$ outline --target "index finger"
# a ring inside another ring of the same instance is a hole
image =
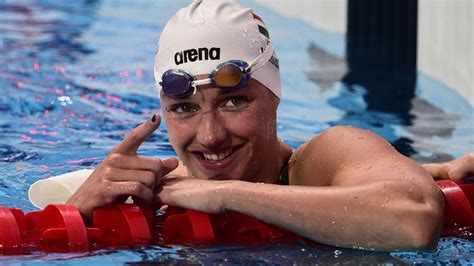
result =
[[[112,152],[116,152],[126,154],[135,154],[140,146],[146,139],[150,135],[157,129],[160,124],[161,118],[159,115],[154,114],[152,117],[128,133],[126,137],[116,146],[112,150]]]

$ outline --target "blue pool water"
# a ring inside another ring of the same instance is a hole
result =
[[[80,169],[94,167],[127,132],[159,110],[160,106],[153,80],[152,62],[158,36],[167,19],[189,1],[92,1],[5,1],[0,0],[0,172],[0,205],[20,208],[26,211],[35,210],[26,197],[28,188],[35,180]],[[380,134],[406,155],[420,162],[446,160],[474,150],[473,135],[473,107],[450,88],[419,72],[414,95],[410,100],[410,110],[383,110],[369,107],[366,100],[373,92],[361,86],[344,84],[338,81],[343,73],[344,38],[312,27],[297,19],[285,17],[252,2],[244,1],[266,19],[281,61],[284,95],[279,111],[279,136],[294,148],[312,136],[333,125],[348,124],[372,130]],[[24,256],[0,257],[0,263],[132,263],[145,262],[168,263],[290,264],[337,263],[353,264],[456,263],[474,264],[474,244],[470,241],[452,238],[445,238],[440,241],[436,251],[429,253],[392,253],[339,249],[316,249],[304,245],[294,246],[277,245],[260,247],[224,246],[191,248],[182,246],[165,247],[153,246],[114,250],[99,250],[88,253],[52,254],[37,252]],[[152,156],[169,156],[174,154],[166,134],[166,127],[162,127],[146,141],[140,150],[141,154]],[[325,65],[318,61],[323,51],[327,52]],[[393,105],[393,98],[382,98],[378,100]]]

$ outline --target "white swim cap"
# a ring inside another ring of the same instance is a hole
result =
[[[157,84],[159,83],[164,72],[170,69],[179,69],[184,70],[195,76],[203,74],[209,74],[221,63],[231,60],[242,60],[250,64],[262,53],[270,42],[270,37],[266,26],[261,18],[249,9],[231,0],[196,0],[188,6],[178,11],[168,22],[160,36],[154,64],[154,74]],[[270,60],[251,73],[251,77],[258,81],[274,93],[277,97],[281,98],[281,85],[278,60],[274,52]],[[158,85],[160,90],[162,86]]]

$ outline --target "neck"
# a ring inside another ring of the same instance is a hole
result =
[[[272,184],[276,184],[281,171],[285,165],[288,161],[292,153],[292,149],[286,144],[285,144],[278,139],[278,143],[279,144],[275,145],[275,150],[268,154],[272,154],[268,158],[267,162],[267,166],[262,168],[262,169],[257,176],[253,181],[256,182],[268,183]]]

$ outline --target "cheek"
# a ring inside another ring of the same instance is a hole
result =
[[[227,121],[226,127],[229,131],[234,132],[238,135],[245,136],[252,139],[261,139],[262,141],[266,139],[271,139],[274,134],[276,129],[275,118],[270,115],[269,114],[266,109],[258,108],[252,108],[244,112],[237,114],[231,114]]]
[[[169,139],[172,145],[175,150],[180,150],[193,138],[194,130],[192,126],[191,127],[189,123],[181,123],[178,121],[165,116],[166,124],[167,124],[168,134]]]

